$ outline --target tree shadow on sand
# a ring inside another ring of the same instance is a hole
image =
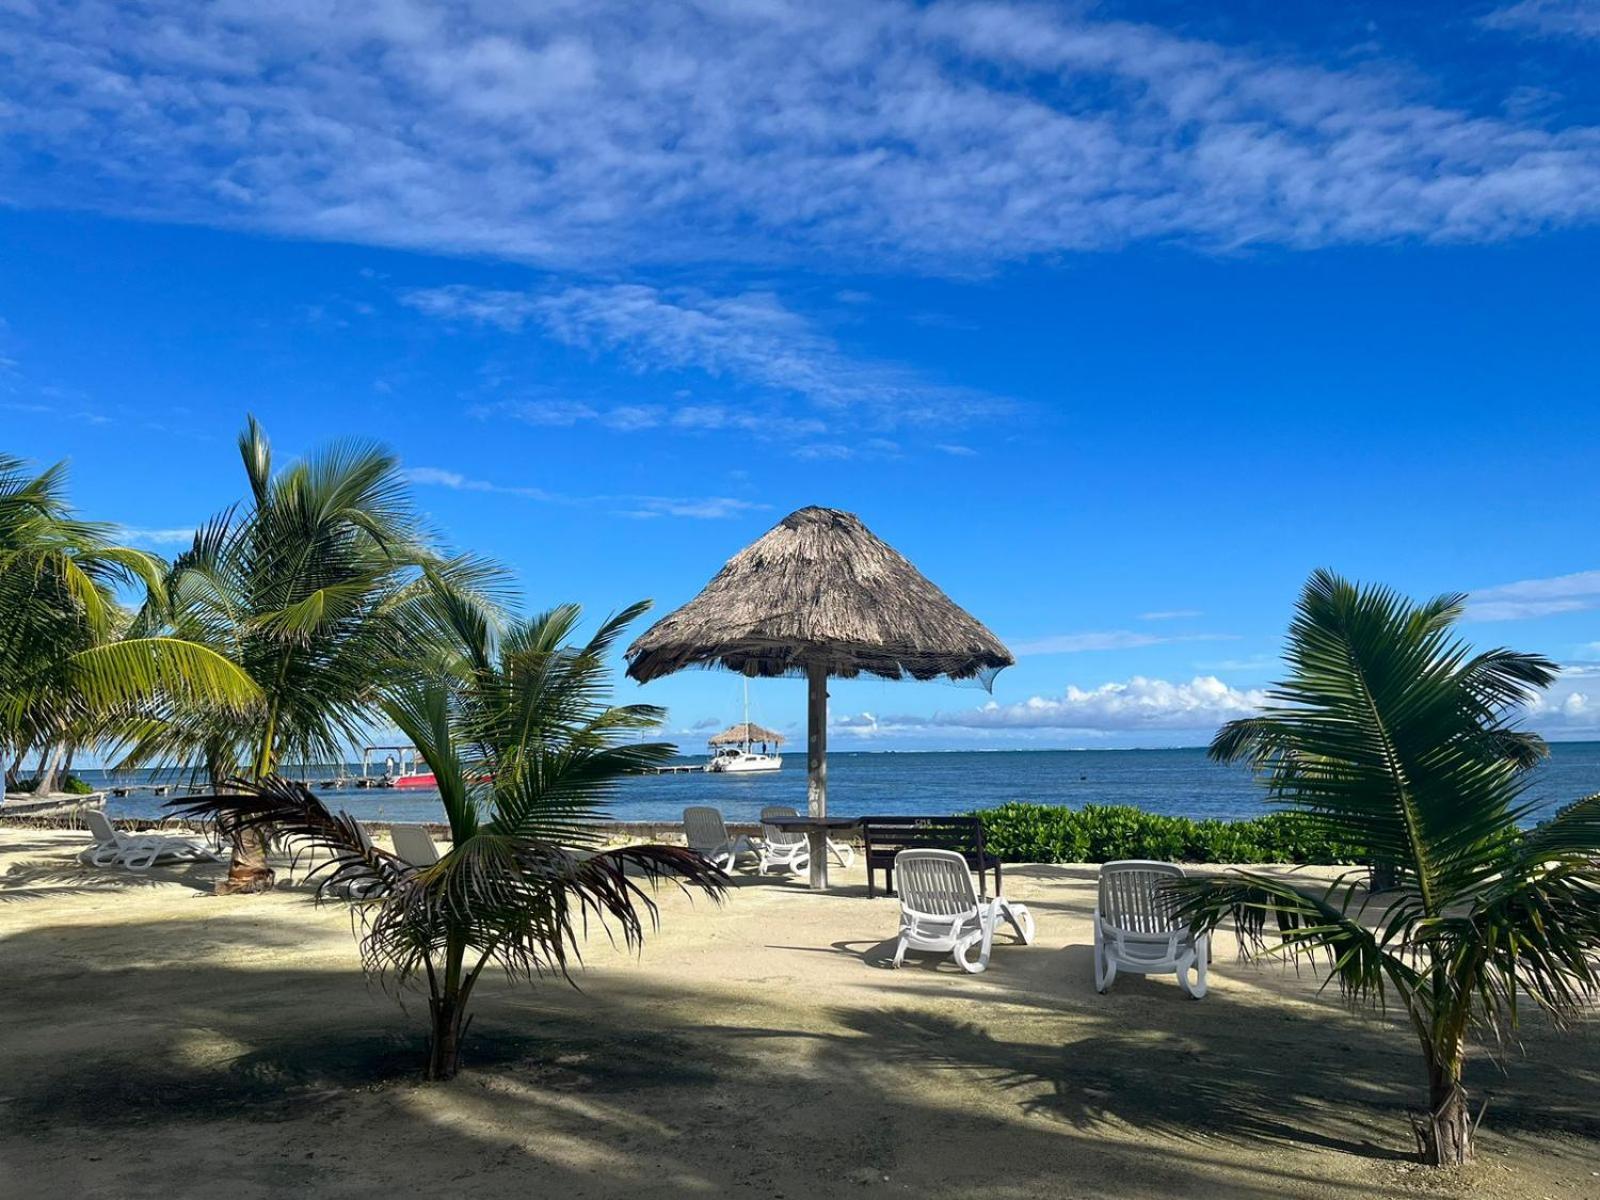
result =
[[[809,1023],[774,992],[773,1020],[760,1020],[759,990],[691,985],[632,970],[587,977],[582,993],[557,982],[536,989],[485,988],[459,1080],[421,1087],[423,1001],[405,1011],[367,987],[357,969],[327,970],[228,959],[229,942],[289,950],[303,933],[237,910],[224,919],[62,926],[21,932],[0,943],[0,955],[29,986],[0,990],[0,1030],[9,1077],[0,1086],[0,1159],[36,1160],[59,1193],[212,1195],[216,1172],[267,1191],[300,1187],[325,1195],[412,1194],[428,1186],[489,1196],[535,1192],[580,1197],[728,1192],[830,1195],[889,1180],[928,1195],[1015,1194],[1200,1195],[1258,1200],[1296,1195],[1399,1196],[1409,1191],[1370,1173],[1349,1184],[1324,1177],[1315,1157],[1263,1159],[1247,1150],[1277,1147],[1358,1155],[1379,1172],[1395,1151],[1352,1134],[1352,1126],[1404,1133],[1398,1114],[1416,1088],[1409,1056],[1371,1069],[1397,1041],[1381,1027],[1330,1028],[1307,1014],[1286,1017],[1308,1051],[1291,1064],[1261,1054],[1247,997],[1187,1003],[1153,981],[1136,980],[1097,1013],[1091,1033],[1063,1044],[1054,1030],[1064,1000],[1048,984],[1071,960],[1046,950],[1036,972],[993,970],[978,981],[887,976],[865,1005],[824,1009]],[[978,1005],[1003,996],[1023,1024],[985,1025]],[[144,1160],[187,1162],[183,1178],[137,1176]],[[72,1149],[91,1140],[104,1161],[79,1161]],[[140,951],[187,952],[179,967]],[[1247,1154],[1219,1155],[1221,1141],[1246,1146]]]

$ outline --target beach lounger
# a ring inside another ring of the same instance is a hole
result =
[[[412,824],[393,824],[391,828],[391,837],[396,855],[409,864],[416,867],[426,867],[438,862],[441,856],[430,834],[424,826]]]
[[[689,846],[715,865],[727,869],[732,867],[740,856],[756,857],[759,861],[759,850],[745,835],[734,837],[729,834],[719,809],[707,806],[694,806],[683,809],[683,821],[686,841]]]
[[[154,834],[125,834],[118,830],[102,811],[86,810],[83,815],[94,845],[80,854],[80,861],[96,867],[119,866],[136,871],[148,870],[153,866],[188,862],[221,861],[221,857],[212,849],[188,839]]]
[[[1094,915],[1095,989],[1102,994],[1109,989],[1119,970],[1144,974],[1173,972],[1185,994],[1198,1000],[1206,994],[1209,940],[1204,934],[1197,938],[1173,919],[1174,901],[1161,889],[1164,881],[1184,877],[1184,870],[1174,864],[1143,860],[1124,860],[1105,863],[1100,870],[1097,908]]]
[[[1003,897],[985,898],[980,892],[962,853],[939,849],[911,849],[900,852],[893,865],[901,907],[899,940],[893,962],[900,968],[907,950],[949,953],[963,970],[973,974],[984,971],[988,965],[994,933],[1001,920],[1008,921],[1023,944],[1032,944],[1035,931],[1034,919],[1026,906],[1008,901]]]
[[[769,816],[798,816],[797,810],[791,806],[769,806],[762,809],[762,872],[767,871],[769,860],[776,865],[790,867],[797,873],[806,872],[809,862],[809,842],[805,834],[798,831],[785,831],[767,823]],[[854,848],[848,843],[839,843],[825,838],[828,851],[841,867],[847,868],[853,865],[855,858]],[[773,847],[776,852],[769,855],[768,847]]]
[[[797,816],[796,810],[788,806],[769,806],[761,810],[762,834],[759,848],[760,862],[759,869],[764,874],[774,867],[786,869],[798,874],[806,873],[809,866],[809,841],[805,834],[799,831],[785,830],[766,823],[770,817]]]

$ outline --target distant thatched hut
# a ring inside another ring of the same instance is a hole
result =
[[[628,650],[629,675],[643,683],[690,666],[720,666],[751,677],[804,676],[809,680],[808,729],[808,796],[813,816],[826,814],[826,677],[852,678],[864,673],[890,679],[985,678],[1015,661],[1012,655],[994,635],[929,581],[905,557],[871,533],[856,515],[819,506],[795,511],[727,563],[697,597],[652,625]],[[813,855],[813,873],[825,856]]]
[[[708,745],[713,748],[722,746],[760,744],[780,745],[786,740],[781,734],[750,722],[742,722],[708,739]]]

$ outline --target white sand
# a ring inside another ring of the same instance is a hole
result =
[[[1533,1018],[1504,1076],[1480,1056],[1471,1083],[1493,1097],[1477,1166],[1437,1174],[1410,1164],[1405,1109],[1420,1102],[1423,1073],[1408,1031],[1389,1020],[1351,1018],[1306,975],[1236,963],[1230,942],[1219,945],[1208,999],[1187,1002],[1171,979],[1124,977],[1105,998],[1092,992],[1089,952],[1094,867],[1010,868],[1006,892],[1032,906],[1040,927],[1037,946],[998,944],[988,974],[972,978],[931,957],[893,973],[884,963],[898,908],[892,899],[866,900],[859,866],[827,897],[790,882],[743,880],[724,907],[665,895],[661,930],[637,959],[592,939],[579,991],[557,981],[528,989],[491,980],[481,989],[462,1076],[448,1085],[418,1085],[426,1002],[413,996],[406,1011],[360,976],[347,910],[291,889],[252,899],[209,896],[219,866],[153,872],[144,879],[75,865],[79,836],[0,827],[0,1197],[507,1196],[1228,1197],[1600,1197],[1600,1046],[1595,1023],[1561,1037]]]

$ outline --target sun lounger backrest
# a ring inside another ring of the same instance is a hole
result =
[[[1183,869],[1173,864],[1141,860],[1122,860],[1103,864],[1099,875],[1099,908],[1102,921],[1114,928],[1137,934],[1166,934],[1172,930],[1174,903],[1160,885],[1167,880],[1184,877]]]
[[[683,820],[686,842],[690,848],[704,852],[723,849],[729,838],[722,814],[717,808],[706,806],[693,806],[683,809]]]
[[[97,843],[104,844],[114,843],[118,840],[116,831],[110,820],[103,812],[92,809],[86,809],[84,815],[88,831]]]
[[[975,911],[978,907],[978,893],[968,866],[960,853],[938,849],[912,849],[899,852],[895,861],[895,876],[902,906],[916,913],[953,917]]]
[[[797,830],[785,830],[766,823],[770,817],[792,817],[798,815],[797,810],[790,806],[768,806],[761,809],[762,835],[769,845],[778,846],[794,845],[806,841],[805,835]]]
[[[423,826],[412,824],[396,824],[391,826],[391,835],[396,855],[412,866],[421,867],[433,865],[439,861],[438,850],[430,834]]]

